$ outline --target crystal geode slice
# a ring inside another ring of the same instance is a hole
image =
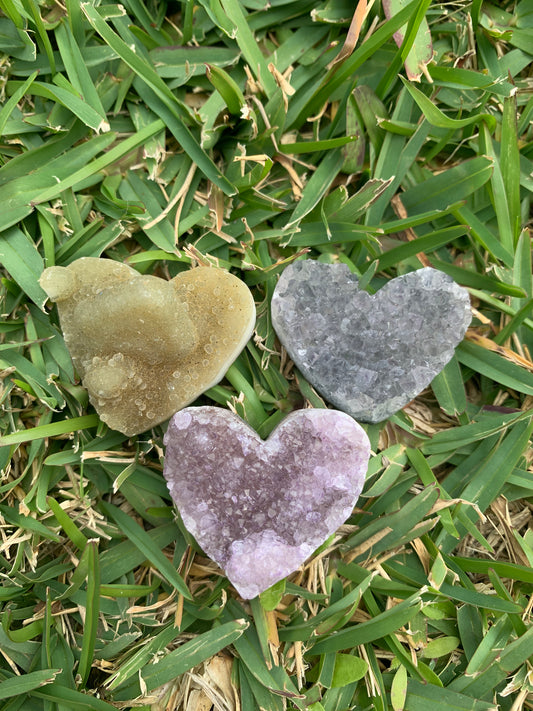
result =
[[[127,265],[110,259],[82,258],[65,267],[50,267],[43,272],[40,282],[50,299],[57,302],[61,325],[69,352],[100,418],[111,427],[129,436],[140,433],[167,419],[179,409],[187,405],[222,378],[252,334],[255,322],[255,305],[250,291],[243,281],[221,269],[201,267],[184,271],[169,281],[153,276],[142,275]]]
[[[271,304],[273,326],[281,342],[306,379],[332,404],[358,420],[370,422],[382,421],[400,409],[424,389],[454,355],[454,349],[462,339],[471,320],[470,300],[467,290],[457,285],[448,275],[431,268],[424,268],[393,279],[373,295],[359,289],[357,279],[345,264],[329,264],[308,260],[294,262],[284,270],[275,289]]]
[[[338,411],[317,409],[292,412],[264,441],[239,417],[227,410],[208,406],[186,408],[172,417],[165,438],[166,450],[164,473],[170,493],[186,526],[206,553],[225,570],[226,574],[243,598],[251,599],[298,568],[350,515],[364,483],[371,446],[365,432],[352,418]]]

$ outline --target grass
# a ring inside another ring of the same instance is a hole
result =
[[[341,711],[507,710],[533,709],[531,603],[533,550],[532,513],[533,298],[529,225],[533,167],[533,16],[529,1],[386,2],[387,21],[380,4],[298,0],[184,0],[180,2],[124,0],[122,4],[1,0],[0,259],[2,263],[0,509],[0,706],[7,711],[215,709]],[[258,304],[257,333],[223,380],[200,401],[234,407],[263,437],[293,408],[325,405],[278,349],[267,308],[279,272],[301,254],[327,262],[342,261],[373,291],[394,276],[430,264],[470,290],[475,319],[455,357],[420,396],[385,423],[366,427],[374,448],[365,490],[350,520],[301,570],[248,604],[238,598],[223,576],[176,520],[162,476],[162,426],[130,440],[100,423],[77,379],[58,326],[37,279],[45,266],[65,265],[82,256],[105,256],[167,278],[199,262],[228,267],[248,283]],[[422,63],[421,83],[405,80],[404,61],[410,73]],[[421,44],[432,33],[433,61]],[[402,27],[402,47],[391,38]]]

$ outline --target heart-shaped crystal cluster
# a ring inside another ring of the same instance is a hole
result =
[[[202,267],[183,272],[170,281],[155,277],[142,275],[127,265],[106,259],[82,258],[65,267],[51,267],[43,272],[40,283],[52,300],[57,302],[64,337],[77,370],[101,419],[111,427],[130,436],[141,432],[165,420],[219,381],[250,338],[255,324],[255,307],[251,293],[243,281],[221,269]]]
[[[455,347],[462,339],[471,320],[470,300],[467,290],[457,285],[448,275],[431,268],[426,268],[392,279],[373,296],[358,287],[357,279],[344,264],[327,264],[309,260],[295,262],[285,269],[278,282],[271,303],[273,324],[279,338],[292,359],[308,381],[331,403],[356,419],[369,422],[379,422],[399,410],[424,389],[453,356]]]
[[[367,434],[351,417],[338,411],[323,409],[299,410],[288,415],[265,442],[241,419],[228,410],[214,407],[189,407],[173,416],[165,436],[166,451],[164,473],[172,497],[187,528],[210,557],[218,563],[243,597],[252,598],[299,567],[349,516],[364,484],[370,450]]]

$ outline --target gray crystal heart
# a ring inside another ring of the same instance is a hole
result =
[[[377,423],[399,410],[424,389],[453,356],[455,347],[462,339],[471,320],[470,302],[467,290],[457,285],[448,275],[431,268],[424,268],[393,279],[373,296],[359,289],[357,279],[344,264],[327,264],[309,260],[295,262],[286,268],[279,279],[271,303],[273,325],[280,340],[303,375],[329,402],[358,420]]]
[[[221,566],[243,598],[252,598],[298,568],[350,515],[364,483],[371,446],[364,430],[346,414],[332,410],[302,410],[289,414],[265,442],[242,420],[230,411],[215,407],[189,407],[178,412],[170,421],[165,440],[166,449],[164,473],[170,493],[186,526],[207,554]]]

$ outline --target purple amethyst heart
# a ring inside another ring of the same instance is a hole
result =
[[[299,410],[288,415],[265,442],[239,417],[227,410],[215,407],[188,407],[172,416],[164,441],[166,445],[164,473],[170,493],[179,510],[184,523],[206,553],[225,570],[227,576],[243,598],[251,599],[298,568],[350,515],[364,483],[370,451],[370,443],[364,430],[348,415],[335,410],[317,409]]]

